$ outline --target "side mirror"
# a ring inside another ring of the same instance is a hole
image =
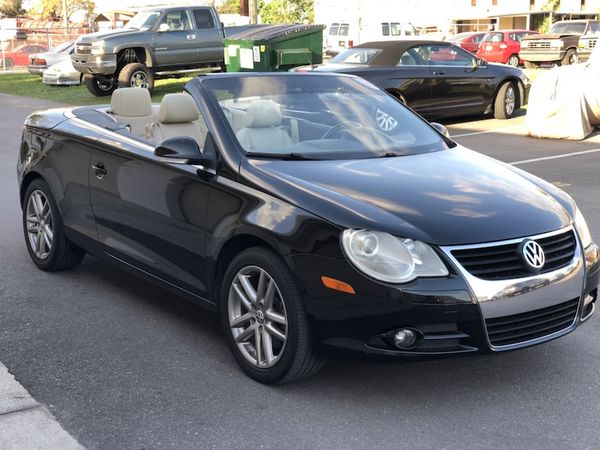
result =
[[[443,125],[439,123],[433,122],[431,122],[430,125],[434,128],[441,134],[447,138],[450,138],[450,134],[447,128]]]
[[[212,169],[215,165],[215,159],[214,152],[204,153],[196,140],[188,136],[183,136],[165,139],[154,151],[154,155],[164,162],[176,164],[198,165]]]
[[[161,23],[157,31],[160,32],[166,32],[170,30],[169,25],[166,23]]]

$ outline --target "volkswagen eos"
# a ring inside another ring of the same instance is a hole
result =
[[[556,187],[525,172],[462,147],[450,139],[442,126],[428,123],[392,97],[361,78],[347,75],[287,73],[283,74],[216,74],[191,80],[180,94],[167,94],[159,105],[153,105],[146,89],[124,88],[114,92],[110,105],[57,109],[34,113],[26,120],[17,164],[26,247],[33,261],[42,271],[74,268],[86,253],[130,271],[218,312],[229,347],[245,374],[263,383],[285,383],[312,374],[321,366],[326,349],[354,351],[391,358],[499,352],[530,346],[568,334],[594,313],[599,277],[599,254],[582,215],[572,198]]]

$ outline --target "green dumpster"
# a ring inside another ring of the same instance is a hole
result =
[[[225,62],[228,72],[239,72],[254,71],[259,72],[286,71],[294,67],[310,64],[322,64],[323,33],[324,25],[299,25],[269,25],[251,28],[227,37],[224,42]]]

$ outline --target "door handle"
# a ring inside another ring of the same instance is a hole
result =
[[[92,166],[93,171],[94,169],[95,176],[99,179],[103,179],[106,174],[107,176],[107,171],[103,163],[99,162]]]
[[[432,74],[435,75],[443,75],[446,73],[443,71],[433,71]]]
[[[193,40],[196,39],[196,35],[194,34],[189,34],[185,37],[189,40]]]

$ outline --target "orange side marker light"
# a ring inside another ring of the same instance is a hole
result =
[[[322,276],[321,279],[325,287],[342,292],[351,294],[355,294],[355,291],[351,285],[345,282],[339,280],[324,276]]]

